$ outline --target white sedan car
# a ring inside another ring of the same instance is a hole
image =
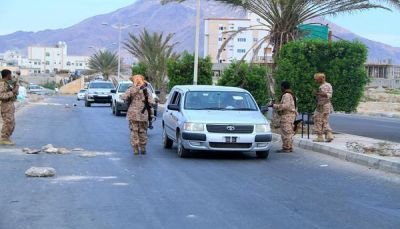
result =
[[[267,111],[268,107],[258,107],[254,99],[250,93],[244,89],[231,87],[205,86],[176,86],[172,89],[167,102],[167,107],[163,115],[162,125],[163,127],[163,143],[165,148],[171,148],[174,141],[177,145],[178,153],[179,157],[186,157],[191,150],[214,151],[255,151],[258,158],[268,158],[272,137],[270,126],[263,113]]]
[[[86,99],[85,98],[86,89],[83,89],[81,90],[77,93],[77,99],[78,101]]]

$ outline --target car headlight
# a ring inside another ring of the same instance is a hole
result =
[[[184,130],[189,131],[204,131],[204,124],[200,123],[192,123],[188,122],[184,124]]]
[[[271,130],[269,125],[267,124],[259,124],[255,125],[256,134],[257,133],[261,133],[270,132]]]

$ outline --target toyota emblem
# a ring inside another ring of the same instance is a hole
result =
[[[231,125],[230,125],[225,128],[229,131],[234,131],[235,129],[235,127]]]

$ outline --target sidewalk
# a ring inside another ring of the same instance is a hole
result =
[[[296,135],[294,139],[294,145],[301,148],[332,156],[337,158],[384,171],[400,174],[400,143],[389,142],[375,139],[352,135],[344,134],[337,134],[334,141],[330,143],[316,143],[312,141],[312,139],[303,138],[299,135]]]

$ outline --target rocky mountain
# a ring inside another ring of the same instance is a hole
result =
[[[102,47],[117,49],[110,44],[117,42],[118,31],[108,26],[101,25],[102,23],[115,24],[115,23],[134,24],[139,24],[139,27],[132,27],[123,32],[123,37],[125,40],[128,36],[128,32],[136,33],[144,27],[150,31],[156,31],[168,33],[175,33],[175,41],[180,42],[177,47],[177,51],[187,50],[192,52],[194,48],[195,20],[195,7],[194,0],[188,1],[182,4],[173,3],[162,6],[158,0],[137,0],[135,3],[110,13],[91,17],[79,23],[68,28],[35,32],[27,32],[19,31],[8,35],[0,36],[0,52],[12,49],[19,49],[26,52],[26,47],[31,44],[53,45],[60,41],[66,41],[68,45],[69,54],[84,55],[88,55],[93,52],[88,46]],[[364,43],[369,47],[369,60],[388,59],[392,59],[395,63],[400,63],[400,49],[381,43],[369,40],[359,36],[330,22],[324,21],[324,23],[328,23],[336,36],[350,40],[358,39]],[[213,1],[202,1],[202,19],[213,17],[244,17],[244,12],[239,9],[234,9]],[[129,56],[126,52],[123,56]],[[203,37],[203,28],[201,32]]]

